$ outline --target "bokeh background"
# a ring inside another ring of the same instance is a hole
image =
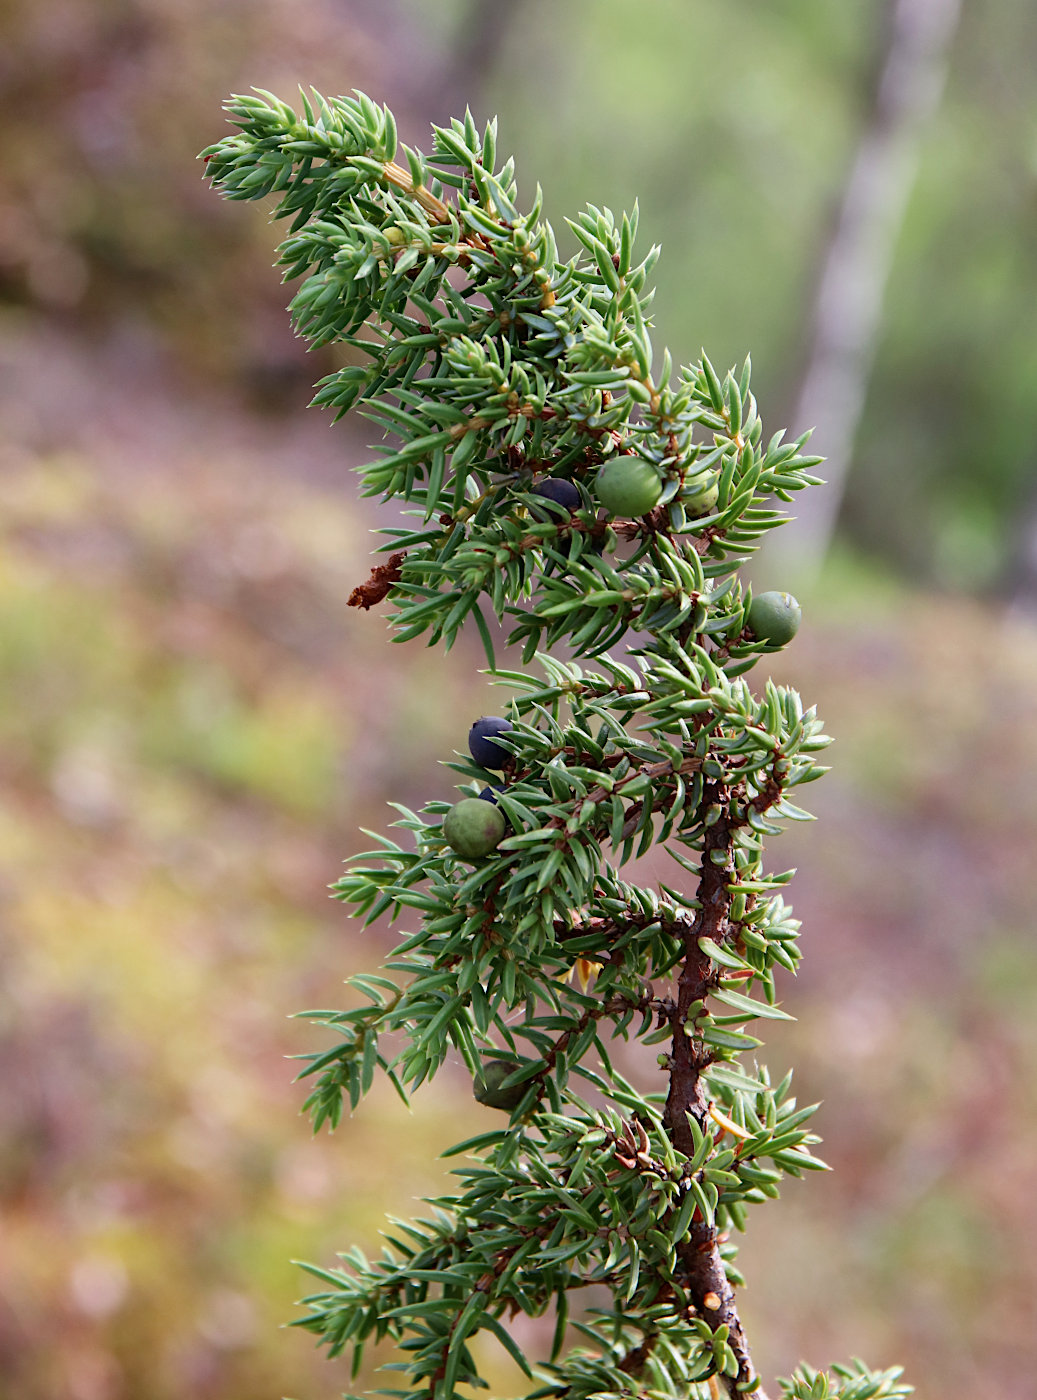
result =
[[[751,350],[766,427],[819,425],[817,450],[833,455],[829,513],[787,529],[788,548],[755,566],[760,583],[801,591],[806,625],[773,671],[818,704],[836,738],[833,773],[811,792],[820,821],[774,845],[775,866],[795,865],[807,960],[784,1002],[800,1019],[770,1037],[770,1065],[794,1064],[835,1170],[755,1212],[746,1242],[744,1313],[765,1375],[861,1353],[874,1364],[904,1363],[922,1398],[1030,1397],[1037,1363],[1037,965],[1032,916],[1037,805],[1036,405],[1037,9],[1013,1],[656,0],[634,6],[615,0],[438,0],[5,0],[0,9],[0,1388],[2,1400],[246,1400],[337,1395],[350,1381],[286,1323],[306,1285],[292,1258],[327,1263],[442,1181],[441,1147],[486,1123],[458,1066],[423,1091],[409,1115],[384,1084],[334,1137],[310,1138],[290,1057],[326,1044],[294,1011],[340,1004],[342,977],[378,962],[393,934],[352,928],[325,889],[394,799],[414,805],[452,790],[440,762],[463,745],[470,717],[499,709],[474,645],[441,653],[389,646],[384,616],[349,612],[344,599],[366,572],[376,508],[358,505],[351,468],[365,456],[364,430],[303,410],[333,352],[306,355],[287,324],[265,210],[222,202],[206,188],[195,154],[224,130],[220,101],[233,90],[364,89],[395,107],[405,139],[425,146],[429,120],[497,112],[527,197],[539,179],[555,229],[585,201],[640,208],[647,237],[659,241],[657,341],[726,367]],[[815,392],[830,365],[845,370],[838,395]],[[517,1387],[495,1353],[486,1354],[502,1395]]]

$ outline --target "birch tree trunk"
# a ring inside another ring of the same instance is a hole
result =
[[[809,584],[823,564],[838,518],[879,335],[884,294],[928,122],[938,107],[946,77],[949,52],[959,17],[961,0],[891,0],[875,91],[817,283],[806,367],[792,418],[795,433],[814,426],[813,449],[825,455],[826,487],[810,493],[798,506],[796,521],[768,540],[766,559],[789,587]]]

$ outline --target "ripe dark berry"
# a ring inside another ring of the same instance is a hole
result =
[[[511,723],[504,718],[493,716],[485,716],[476,720],[471,727],[468,739],[470,752],[475,762],[486,769],[502,769],[512,755],[500,745],[492,742],[493,736],[504,733],[512,729]]]
[[[528,1081],[502,1089],[501,1084],[528,1062],[516,1062],[500,1059],[493,1059],[485,1062],[481,1075],[473,1081],[473,1095],[478,1102],[486,1106],[508,1111],[513,1110],[524,1098],[529,1087]]]
[[[655,507],[662,492],[662,481],[658,472],[652,464],[635,455],[626,454],[609,459],[598,471],[593,488],[598,501],[612,516],[642,517]]]
[[[506,826],[505,818],[495,805],[474,797],[460,799],[443,818],[442,835],[458,855],[467,860],[478,860],[490,854],[504,837]]]
[[[493,784],[482,789],[478,795],[478,799],[488,801],[496,805],[497,803],[497,794],[502,790],[502,786],[498,784]]]
[[[533,490],[533,494],[544,498],[571,512],[579,508],[582,499],[578,489],[569,479],[558,477],[548,477],[540,482]]]
[[[757,639],[776,647],[784,646],[793,639],[801,622],[801,607],[793,596],[785,592],[772,591],[753,596],[746,618],[747,624]]]

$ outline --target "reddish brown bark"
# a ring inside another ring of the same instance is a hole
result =
[[[686,1032],[695,1004],[705,999],[719,984],[718,970],[698,945],[704,937],[721,944],[730,932],[731,895],[726,887],[733,881],[732,824],[725,815],[705,830],[698,898],[702,907],[684,935],[684,963],[678,982],[678,997],[672,1017],[673,1034],[670,1085],[665,1114],[668,1131],[676,1148],[690,1158],[696,1146],[688,1118],[691,1114],[704,1131],[708,1131],[709,1096],[702,1072],[712,1060],[707,1045]],[[756,1378],[749,1348],[720,1252],[718,1229],[695,1215],[687,1236],[676,1248],[682,1280],[692,1298],[697,1313],[715,1331],[726,1324],[729,1344],[740,1364],[737,1377],[717,1376],[717,1382],[733,1400],[738,1393],[736,1386]],[[728,791],[719,783],[709,783],[703,793],[703,809],[713,806],[728,809]],[[767,1400],[761,1390],[755,1391],[758,1400]]]
[[[354,588],[348,599],[348,606],[353,607],[361,607],[366,610],[382,601],[386,597],[394,583],[398,582],[402,575],[400,567],[405,556],[405,551],[399,551],[390,555],[385,564],[375,566],[368,580]]]

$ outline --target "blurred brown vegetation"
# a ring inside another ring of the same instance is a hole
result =
[[[722,362],[753,345],[768,425],[777,427],[804,332],[795,314],[848,149],[879,6],[795,3],[780,17],[738,5],[744,66],[730,95],[708,60],[730,22],[702,6],[661,5],[633,32],[619,7],[514,5],[511,26],[471,28],[480,7],[220,0],[7,0],[0,17],[0,914],[0,1400],[238,1400],[337,1393],[349,1380],[282,1325],[306,1285],[291,1258],[327,1263],[354,1240],[373,1246],[385,1211],[406,1216],[442,1177],[435,1153],[481,1116],[457,1067],[420,1094],[410,1115],[383,1086],[334,1138],[310,1139],[289,1057],[315,1048],[314,1032],[290,1013],[339,1001],[343,976],[377,961],[391,933],[360,934],[325,897],[342,858],[389,818],[386,798],[414,804],[451,791],[439,761],[463,744],[469,717],[498,708],[475,647],[449,655],[392,646],[380,615],[350,615],[344,598],[366,572],[373,512],[359,508],[349,467],[363,456],[363,433],[301,411],[323,362],[291,338],[263,211],[223,204],[205,189],[194,154],[221,130],[219,103],[230,89],[362,86],[396,105],[408,138],[470,101],[502,110],[502,144],[518,146],[523,190],[542,178],[556,226],[585,197],[620,205],[639,191],[647,231],[664,230],[659,336],[685,356],[717,341]],[[1015,161],[1017,116],[1034,97],[1013,81],[1032,19],[1004,3],[968,17],[944,110],[909,218],[844,530],[886,557],[835,553],[794,648],[775,665],[819,706],[836,738],[833,773],[811,793],[821,820],[774,845],[775,865],[800,865],[793,898],[806,926],[804,973],[785,992],[798,1024],[777,1029],[765,1053],[774,1068],[794,1063],[836,1169],[755,1214],[745,1247],[747,1317],[765,1373],[860,1352],[877,1365],[904,1361],[922,1397],[1029,1396],[1035,1361],[1036,958],[1029,914],[1037,823],[1037,642],[1028,624],[969,594],[933,588],[996,581],[1029,486],[1032,388],[1021,329],[1035,270],[1023,244],[1034,181]],[[983,166],[984,197],[1003,214],[959,249],[947,191]],[[1008,134],[991,162],[978,109],[994,87]],[[709,253],[710,275],[688,279],[681,267]],[[959,307],[932,296],[933,279],[956,288]],[[921,583],[894,569],[907,561],[930,568]]]

